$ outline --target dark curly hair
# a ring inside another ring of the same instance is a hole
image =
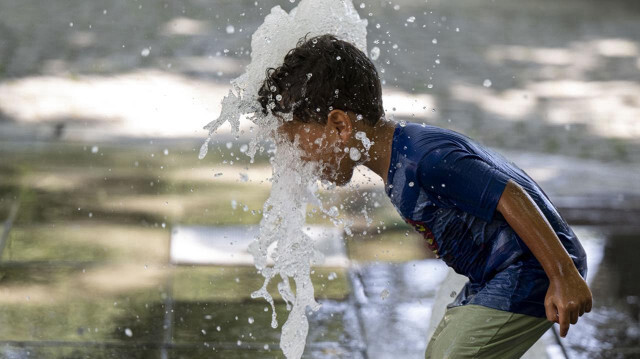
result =
[[[334,109],[353,112],[367,124],[373,126],[384,116],[380,81],[375,67],[365,54],[350,43],[327,34],[310,38],[301,38],[295,48],[289,51],[285,57],[283,65],[277,68],[269,68],[266,72],[266,79],[259,91],[259,101],[266,116],[269,110],[275,115],[293,112],[294,120],[305,122],[313,121],[325,125],[329,112]]]

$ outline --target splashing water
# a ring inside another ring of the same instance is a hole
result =
[[[251,37],[251,61],[243,75],[231,81],[232,88],[222,102],[222,109],[219,117],[205,126],[210,132],[199,153],[200,160],[206,156],[210,139],[224,122],[229,122],[234,136],[239,136],[240,119],[244,117],[253,122],[260,130],[254,132],[248,147],[243,152],[253,160],[258,149],[262,152],[265,148],[258,145],[262,141],[270,141],[276,144],[276,151],[270,160],[273,170],[271,194],[264,204],[259,234],[248,250],[254,257],[255,266],[265,278],[263,287],[251,294],[252,298],[263,298],[270,303],[272,310],[272,328],[278,326],[273,298],[266,288],[272,279],[278,276],[283,280],[278,285],[278,290],[285,302],[290,313],[282,329],[280,345],[286,357],[290,359],[299,359],[303,353],[309,326],[306,314],[307,307],[315,311],[321,306],[314,300],[314,290],[310,279],[311,266],[319,264],[323,261],[322,255],[314,249],[311,238],[303,232],[307,204],[315,205],[336,225],[344,225],[346,234],[351,234],[349,222],[339,219],[337,208],[325,209],[317,196],[318,184],[318,165],[313,163],[302,163],[296,143],[292,144],[279,138],[277,131],[279,121],[272,114],[264,115],[257,99],[259,90],[265,78],[265,69],[282,65],[286,53],[297,45],[298,40],[306,35],[310,37],[325,34],[331,34],[354,45],[366,54],[367,20],[361,19],[350,0],[303,0],[289,14],[278,6],[273,7],[262,24]],[[267,266],[268,255],[267,248],[274,243],[278,244],[271,256],[274,266]],[[290,284],[290,278],[295,282],[295,295]],[[291,120],[293,116],[289,115],[285,120]],[[365,143],[366,136],[359,139]]]

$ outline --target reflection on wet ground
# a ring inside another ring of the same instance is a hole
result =
[[[640,235],[636,234],[614,234],[609,236],[603,244],[602,256],[602,260],[596,273],[592,273],[592,279],[590,283],[594,298],[594,310],[580,322],[576,335],[568,336],[568,346],[574,358],[584,357],[603,358],[630,358],[640,357],[640,283],[638,279],[640,275],[640,267],[638,263],[638,253],[640,253]]]
[[[242,266],[174,266],[147,258],[147,264],[132,264],[123,257],[118,261],[93,258],[75,262],[67,260],[50,250],[51,256],[19,257],[16,251],[39,250],[37,245],[27,246],[22,243],[28,236],[12,237],[3,259],[12,258],[1,266],[0,295],[0,356],[8,358],[74,358],[97,357],[158,358],[263,358],[283,357],[278,349],[279,330],[270,328],[270,309],[266,303],[248,298],[249,293],[260,286],[260,278],[254,268]],[[446,266],[434,258],[402,263],[380,262],[356,264],[347,271],[336,268],[317,268],[313,276],[317,296],[321,299],[322,309],[311,315],[311,330],[305,358],[420,358],[426,346],[426,332],[436,291],[447,272]],[[584,317],[562,342],[571,358],[614,358],[639,356],[640,340],[638,266],[634,266],[640,243],[639,236],[602,235],[599,231],[586,228],[576,228],[592,259],[590,278],[596,304],[592,313]],[[287,312],[283,303],[278,301],[277,310],[281,323]],[[97,248],[105,249],[105,239],[92,250],[80,245],[78,251],[95,252]]]

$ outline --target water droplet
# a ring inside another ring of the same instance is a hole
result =
[[[410,23],[411,23],[415,22],[415,18],[414,16],[410,16],[406,21]]]
[[[486,78],[483,82],[483,86],[488,88],[492,86],[492,84],[491,80],[487,79]]]
[[[381,300],[385,300],[390,294],[389,290],[385,289],[380,293]]]
[[[132,337],[133,335],[133,333],[131,329],[130,328],[126,328],[125,331],[124,330],[126,336],[128,337]]]
[[[150,48],[144,48],[143,50],[142,48],[141,55],[142,57],[146,57],[150,55]]]
[[[208,145],[210,141],[210,139],[212,138],[208,137],[203,144],[200,149],[198,158],[201,160],[202,159],[205,157],[208,151]]]
[[[93,153],[97,153],[99,151],[99,147],[95,145],[93,147],[92,145],[91,152]]]
[[[371,49],[370,54],[370,59],[374,61],[378,59],[380,54],[380,50],[379,47],[375,46]]]
[[[349,156],[351,160],[355,162],[356,161],[360,160],[361,156],[361,155],[360,151],[356,148],[355,147],[351,147],[349,150]]]
[[[227,34],[231,34],[235,33],[235,29],[234,26],[229,24],[229,25],[226,26],[226,32]]]

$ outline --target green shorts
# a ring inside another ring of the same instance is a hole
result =
[[[499,358],[504,359],[519,358],[554,324],[546,319],[504,311],[478,305],[469,304],[448,309],[435,331],[427,347],[425,358],[430,359],[459,358]]]

